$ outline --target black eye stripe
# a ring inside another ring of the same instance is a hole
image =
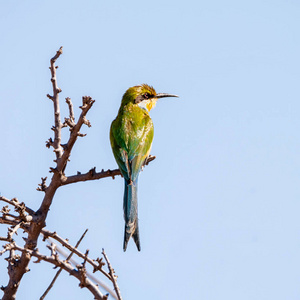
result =
[[[154,97],[149,93],[143,93],[145,94],[141,94],[136,97],[135,102],[135,103],[139,103],[145,100],[149,100],[147,99]]]

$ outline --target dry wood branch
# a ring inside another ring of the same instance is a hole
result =
[[[42,182],[41,184],[38,184],[39,188],[38,186],[37,191],[43,191],[45,192],[47,188],[46,182],[47,178],[47,177],[42,178],[44,177],[41,178]]]
[[[121,293],[120,295],[120,290],[117,283],[117,275],[116,277],[115,272],[111,265],[105,252],[103,248],[102,250],[102,253],[107,263],[109,271],[109,273],[112,279],[111,279],[113,283],[116,294],[117,294],[118,300],[122,300]]]
[[[53,144],[57,159],[59,159],[62,155],[63,150],[62,149],[60,145],[61,143],[61,131],[62,125],[60,119],[59,95],[60,91],[62,90],[58,87],[56,75],[56,70],[55,63],[56,61],[63,52],[62,51],[62,47],[60,47],[55,56],[51,58],[50,62],[51,78],[52,85],[53,89],[53,96],[46,95],[53,100],[54,108],[54,122],[55,120],[54,132],[55,136]]]
[[[81,114],[77,122],[73,127],[73,123],[69,139],[67,143],[64,148],[66,148],[65,149],[62,156],[60,160],[57,161],[57,170],[62,173],[65,169],[71,153],[73,147],[77,139],[77,137],[82,134],[80,134],[80,130],[82,126],[86,121],[86,115],[94,103],[96,101],[91,98],[92,97],[84,96],[82,102],[83,100],[83,105],[80,107],[82,110]]]
[[[45,229],[43,229],[41,233],[44,235],[44,239],[46,239],[50,237],[54,239],[58,242],[63,246],[67,248],[69,251],[74,252],[77,256],[82,258],[85,259],[85,254],[84,254],[77,249],[70,245],[68,241],[62,238],[55,232],[51,232]],[[103,274],[110,280],[111,280],[111,276],[106,272],[102,269],[103,263],[102,264],[101,260],[95,260],[99,263],[98,264],[94,261],[88,257],[87,256],[86,260],[94,269],[94,271],[99,271]]]
[[[18,224],[18,221],[16,221],[17,217],[16,218],[16,219],[9,218],[5,216],[3,216],[1,217],[0,215],[0,224],[14,225],[14,226]],[[22,227],[23,229],[23,226]]]
[[[46,296],[53,286],[58,277],[62,271],[64,269],[60,268],[57,272],[50,284],[49,286],[44,293],[40,298],[40,300],[43,300]],[[83,239],[88,230],[87,228],[79,240],[76,244],[74,248],[75,249],[77,248]],[[69,262],[70,259],[74,253],[74,250],[72,250],[72,251],[68,256],[66,260],[66,262]]]
[[[111,295],[114,299],[118,300],[117,297],[117,296],[113,290],[105,283],[97,278],[91,273],[88,270],[87,273],[87,277],[93,281],[95,283],[99,285]],[[67,253],[57,246],[57,250],[62,256],[67,257],[68,255]],[[69,261],[75,266],[79,265],[79,263],[75,260],[72,258],[71,257]],[[101,261],[98,257],[96,261],[100,260],[102,264],[102,266],[106,264],[102,262],[103,257],[102,259],[101,257]]]
[[[93,180],[97,180],[108,177],[112,177],[114,180],[115,176],[117,176],[121,175],[122,177],[120,170],[118,169],[111,170],[109,169],[106,171],[102,170],[101,172],[96,172],[96,167],[90,169],[87,173],[81,174],[79,171],[77,175],[76,175],[65,177],[63,178],[62,185],[65,185],[73,183],[86,181]],[[149,156],[147,160],[145,161],[144,165],[147,165],[157,157],[154,156]]]
[[[16,225],[14,225],[10,228],[8,228],[8,232],[7,237],[8,241],[13,241],[13,235],[18,233],[17,232],[17,231],[21,226],[23,222],[22,220],[21,222],[20,222]]]
[[[53,148],[53,141],[51,137],[46,141],[46,147],[49,148],[52,146]]]
[[[0,223],[11,225],[7,238],[2,237],[1,240],[8,242],[0,253],[10,252],[10,256],[7,259],[9,280],[7,286],[1,288],[4,293],[2,300],[14,300],[21,281],[24,274],[29,271],[28,265],[32,257],[36,257],[38,262],[43,260],[52,264],[66,271],[71,275],[75,276],[80,282],[80,286],[88,288],[93,294],[96,299],[106,299],[107,297],[102,295],[98,288],[86,275],[85,265],[90,264],[94,269],[94,271],[99,271],[112,281],[115,280],[114,274],[110,275],[102,269],[103,264],[102,260],[98,259],[94,261],[88,257],[88,253],[84,254],[69,244],[67,240],[60,238],[56,233],[50,232],[44,229],[47,216],[55,194],[57,190],[60,186],[74,182],[83,181],[93,179],[99,179],[105,177],[113,177],[120,174],[119,170],[102,172],[99,178],[94,178],[96,173],[95,169],[90,170],[89,175],[91,178],[86,179],[86,177],[67,178],[64,173],[66,167],[70,157],[72,149],[78,137],[86,135],[79,132],[83,124],[90,127],[91,125],[86,116],[95,101],[90,97],[86,96],[82,98],[81,113],[76,124],[72,104],[70,99],[66,99],[69,109],[69,117],[65,123],[70,127],[70,135],[67,143],[61,144],[61,131],[64,126],[61,122],[59,99],[59,94],[61,90],[58,86],[56,74],[57,65],[55,66],[56,61],[62,53],[62,46],[50,61],[51,80],[53,91],[53,96],[47,95],[53,102],[54,110],[54,125],[52,129],[54,132],[54,141],[51,137],[46,143],[47,148],[53,147],[56,157],[54,168],[50,168],[52,175],[49,186],[46,185],[46,178],[42,178],[42,182],[37,190],[44,191],[44,197],[39,209],[35,211],[25,206],[24,202],[20,203],[16,198],[10,200],[4,197],[0,196],[0,201],[3,201],[13,206],[18,215],[15,216],[9,213],[9,207],[2,207],[0,218]],[[50,245],[51,256],[45,256],[38,252],[37,245],[38,239],[41,233],[47,238],[51,237],[67,248],[73,253],[84,259],[84,263],[75,270],[69,262],[60,260],[54,244]],[[22,239],[26,242],[23,247],[17,246],[12,238],[19,228],[25,229],[27,236]],[[21,252],[21,255],[15,254],[15,251]]]
[[[28,215],[24,215],[25,211],[30,215],[32,215],[34,214],[34,210],[33,210],[28,207],[27,208],[23,202],[20,203],[17,199],[18,198],[12,198],[11,200],[5,197],[1,196],[0,197],[0,201],[6,202],[7,203],[15,207],[16,210],[21,213],[24,218],[28,217],[26,216]]]
[[[95,167],[91,169],[86,173],[82,174],[78,172],[78,174],[76,175],[70,176],[63,179],[62,185],[65,185],[73,183],[91,180],[96,180],[108,177],[112,177],[114,179],[115,176],[121,175],[120,170],[118,169],[113,170],[109,170],[105,171],[103,170],[100,172],[96,172]]]
[[[82,280],[82,276],[80,271],[73,268],[72,265],[65,261],[63,261],[55,257],[51,256],[47,256],[42,254],[37,250],[31,250],[20,247],[15,244],[11,244],[10,248],[21,252],[33,257],[35,257],[40,261],[45,261],[63,269],[71,275],[75,277],[81,282],[82,282],[84,286],[82,287],[85,287],[90,290],[90,292],[94,295],[95,299],[103,300],[103,295],[100,291],[99,288],[86,277],[85,277],[83,283]],[[6,249],[7,252],[10,249]]]
[[[71,98],[67,97],[66,100],[67,105],[68,103],[69,111],[69,119],[73,122],[75,122],[75,118],[73,109],[73,105],[71,101]]]
[[[32,220],[25,220],[27,221],[31,221],[28,230],[28,234],[27,238],[24,238],[25,242],[24,249],[29,251],[23,251],[19,260],[18,259],[18,264],[14,265],[13,271],[9,272],[9,280],[8,284],[4,289],[4,294],[2,300],[10,300],[15,299],[17,290],[23,276],[28,270],[28,266],[31,256],[29,250],[33,251],[36,247],[38,238],[42,229],[45,225],[45,222],[52,200],[57,189],[60,185],[61,169],[53,174],[50,185],[45,191],[44,199],[38,211],[36,212],[29,210],[21,203],[20,205],[15,205],[21,219],[26,217],[25,211],[29,213]],[[53,90],[53,96],[48,97],[52,99],[54,104],[54,115],[55,125],[53,129],[55,138],[52,145],[56,154],[57,162],[59,162],[63,151],[61,145],[61,129],[62,125],[60,119],[59,99],[58,94],[62,91],[57,87],[56,70],[55,63],[57,59],[62,53],[62,46],[50,61],[51,79]],[[8,270],[12,269],[10,264]],[[49,139],[49,145],[52,143]],[[8,199],[0,199],[4,201]],[[15,203],[9,203],[13,205]]]
[[[76,249],[81,241],[84,235],[81,238],[77,243],[75,247],[71,246],[68,241],[58,236],[55,232],[51,232],[43,229],[42,232],[44,235],[44,240],[49,237],[51,237],[60,243],[72,252],[69,255],[65,252],[60,249],[57,246],[55,247],[57,251],[67,258],[64,262],[71,260],[75,266],[79,264],[75,261],[72,261],[71,256],[74,254],[84,259],[93,267],[94,271],[101,271],[110,281],[111,279],[110,275],[105,272],[105,271],[101,269],[104,264],[101,259],[98,258],[94,261],[87,257],[83,253]],[[117,297],[113,291],[104,283],[98,279],[88,272],[87,273],[87,277],[104,288],[107,292],[108,291],[113,298],[117,299]],[[3,219],[3,217],[0,217],[0,223],[3,223],[14,226],[19,225],[17,221],[9,219]],[[4,246],[5,248],[0,254],[11,250],[11,243]],[[29,226],[25,224],[21,224],[21,228],[28,232],[29,230]],[[42,259],[37,257],[36,263],[42,262]],[[7,238],[3,238],[4,241],[8,241]],[[53,278],[53,285],[55,281]],[[51,288],[49,285],[49,290]],[[55,255],[54,258],[55,260]],[[57,276],[58,277],[59,273]]]

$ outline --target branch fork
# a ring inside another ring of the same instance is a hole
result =
[[[10,199],[0,196],[0,200],[8,204],[1,209],[0,214],[0,224],[4,224],[8,225],[7,237],[0,237],[0,241],[4,242],[3,248],[0,252],[0,256],[6,252],[10,254],[6,259],[8,263],[8,272],[9,280],[7,286],[0,289],[4,292],[2,300],[11,300],[16,298],[16,294],[21,281],[24,274],[29,271],[28,266],[31,259],[36,258],[35,264],[42,261],[50,263],[59,268],[59,272],[63,270],[76,277],[80,281],[80,286],[88,289],[93,295],[95,299],[107,299],[107,295],[103,295],[100,291],[91,274],[87,273],[87,268],[93,267],[93,273],[99,271],[108,279],[113,283],[116,295],[111,290],[110,293],[115,299],[121,300],[120,290],[117,284],[117,277],[112,267],[104,250],[102,252],[103,258],[92,259],[88,256],[89,252],[82,253],[77,248],[85,233],[77,243],[75,247],[70,244],[67,239],[61,238],[56,232],[52,232],[45,229],[46,219],[56,192],[59,187],[68,184],[90,180],[96,180],[108,177],[112,177],[113,179],[121,174],[119,169],[96,172],[96,167],[92,168],[86,173],[82,174],[79,172],[75,175],[66,177],[65,172],[74,145],[78,137],[82,137],[87,135],[80,132],[83,124],[91,128],[91,123],[87,118],[87,114],[95,102],[90,96],[82,96],[82,104],[80,107],[81,113],[76,122],[71,98],[67,97],[65,100],[69,110],[69,116],[65,118],[62,124],[60,110],[59,95],[62,91],[58,85],[56,73],[58,67],[55,64],[62,53],[62,46],[56,53],[51,59],[50,63],[52,95],[46,94],[53,104],[54,114],[54,124],[51,129],[53,130],[54,136],[49,138],[46,142],[46,148],[52,148],[55,154],[54,166],[50,168],[51,178],[48,186],[46,183],[48,177],[42,177],[40,182],[36,190],[44,192],[40,207],[35,211],[28,207],[23,202],[19,202],[16,198]],[[50,251],[50,255],[45,255],[40,253],[37,247],[38,239],[42,233],[44,241],[51,237],[52,242],[48,247]],[[27,234],[23,237],[24,243],[23,247],[17,245],[13,238],[20,228]],[[70,253],[65,260],[60,259],[58,243],[70,251]],[[67,142],[62,142],[62,128],[69,127],[69,136]],[[84,260],[82,264],[74,264],[71,260],[72,254]],[[149,156],[144,165],[146,165],[156,157]],[[103,268],[105,259],[109,272],[106,272]],[[10,204],[14,209],[15,213],[11,213]]]

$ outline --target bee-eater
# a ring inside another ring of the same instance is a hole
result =
[[[125,224],[125,228],[123,250],[126,251],[127,245],[130,238],[132,236],[139,251],[141,250],[140,244],[138,223],[137,188],[138,176],[146,160],[150,153],[154,132],[153,123],[149,115],[149,111],[155,106],[157,99],[165,97],[179,97],[175,95],[163,93],[156,93],[153,87],[143,84],[128,89],[123,96],[121,104],[116,119],[112,122],[110,130],[110,140],[113,153],[122,175],[123,175],[125,182],[123,205]]]

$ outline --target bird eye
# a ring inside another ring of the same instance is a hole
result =
[[[146,99],[148,99],[150,95],[148,94],[150,93],[146,93],[142,96]]]

